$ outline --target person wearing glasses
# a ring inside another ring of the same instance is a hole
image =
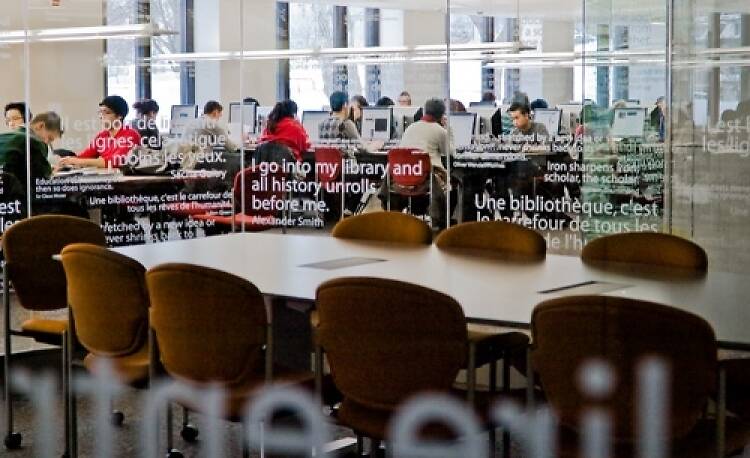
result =
[[[140,134],[134,129],[123,122],[129,111],[128,103],[121,96],[113,95],[104,98],[99,105],[99,118],[103,129],[99,132],[86,149],[78,153],[76,157],[65,157],[59,160],[59,167],[69,167],[76,168],[89,167],[104,168],[109,167],[118,168],[125,164],[125,159],[132,149],[141,144]]]
[[[27,151],[29,152],[32,177],[30,184],[33,188],[35,179],[49,177],[52,170],[47,159],[48,147],[44,142],[32,133],[27,131],[25,124],[27,119],[30,115],[24,103],[12,103],[5,107],[6,125],[13,130],[0,135],[0,171],[3,175],[1,188],[4,194],[10,194],[10,189],[16,189],[19,195],[24,195],[28,185],[27,180]],[[5,195],[1,197],[9,197]]]
[[[47,145],[48,149],[47,158],[50,164],[56,165],[60,158],[54,148],[53,143],[62,137],[63,132],[61,119],[59,115],[52,111],[37,114],[32,118],[30,126],[35,135]]]
[[[24,126],[28,120],[32,116],[25,103],[23,102],[13,102],[6,104],[4,109],[5,123],[9,129],[14,130]]]

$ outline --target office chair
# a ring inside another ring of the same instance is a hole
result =
[[[5,352],[4,365],[4,379],[6,419],[6,434],[3,440],[7,449],[18,449],[23,437],[13,429],[13,405],[10,386],[10,378],[12,353],[12,336],[30,337],[40,342],[62,346],[63,391],[68,402],[68,381],[67,362],[73,350],[66,319],[49,319],[32,317],[21,324],[21,330],[11,329],[10,288],[12,284],[22,308],[32,311],[51,311],[67,309],[67,295],[65,274],[61,263],[53,259],[53,255],[59,254],[66,245],[80,242],[106,246],[105,235],[97,224],[81,218],[57,215],[42,215],[22,220],[6,230],[1,239],[5,261],[3,272],[4,326]],[[69,433],[70,425],[66,417],[66,439]],[[66,441],[66,452],[70,444]]]
[[[430,289],[398,281],[372,278],[352,277],[330,280],[319,286],[316,293],[316,305],[319,315],[316,356],[325,351],[334,383],[344,397],[336,419],[342,424],[354,430],[358,437],[367,436],[377,442],[385,439],[387,424],[395,410],[405,401],[416,394],[426,392],[450,392],[459,371],[466,366],[470,346],[463,311],[454,299]],[[322,358],[316,358],[316,377],[322,375]],[[461,394],[473,401],[474,386],[469,385],[468,392]]]
[[[658,439],[669,441],[673,457],[704,457],[722,455],[743,448],[749,436],[750,425],[724,415],[723,406],[719,405],[717,419],[708,419],[704,413],[709,399],[718,390],[717,342],[711,326],[701,318],[686,312],[660,304],[617,297],[597,296],[571,296],[546,301],[536,306],[531,319],[532,341],[531,360],[550,405],[560,420],[559,452],[562,457],[579,456],[581,418],[586,410],[595,407],[611,413],[612,427],[610,439],[614,456],[633,456],[641,437],[637,424],[638,387],[637,383],[639,364],[647,358],[657,358],[669,367],[668,388],[670,394],[666,436]],[[613,369],[614,380],[612,390],[604,390],[594,398],[582,392],[578,380],[580,367],[591,360],[603,361]]]
[[[281,211],[274,209],[256,209],[252,207],[259,202],[281,201],[285,199],[286,193],[278,188],[286,177],[285,172],[280,169],[276,172],[262,173],[260,168],[256,166],[247,168],[237,173],[234,180],[232,205],[233,213],[229,216],[223,216],[211,212],[199,215],[192,215],[192,219],[204,221],[212,225],[230,228],[232,232],[239,231],[257,232],[275,228],[278,224],[276,220],[279,215],[288,215],[286,210]]]
[[[584,262],[591,263],[611,262],[631,264],[645,264],[658,267],[666,267],[705,272],[708,267],[708,260],[705,250],[693,242],[674,235],[661,233],[640,232],[638,233],[625,233],[608,235],[592,240],[585,245],[581,254],[581,258]]]
[[[150,312],[152,377],[158,368],[154,363],[159,362],[168,375],[198,387],[219,386],[228,392],[227,401],[224,410],[228,421],[240,421],[245,403],[267,382],[299,384],[312,390],[314,377],[310,371],[297,372],[273,365],[272,330],[263,296],[252,283],[231,274],[208,268],[185,264],[164,264],[147,270],[146,278],[151,306]],[[174,457],[182,456],[173,448],[171,415],[167,415],[167,452]],[[195,399],[175,399],[177,403],[196,411],[201,411]],[[243,440],[243,456],[250,456],[246,445]]]
[[[148,329],[148,295],[145,282],[145,268],[137,262],[127,257],[96,245],[76,243],[68,245],[62,250],[61,257],[67,281],[69,307],[74,320],[69,332],[74,335],[88,352],[83,364],[89,372],[96,373],[100,363],[107,362],[120,383],[143,388],[149,376]],[[70,409],[73,435],[72,448],[74,457],[77,449],[75,396],[71,398]],[[123,413],[115,410],[112,417],[113,424],[122,424],[124,417]],[[73,369],[68,359],[68,373]]]
[[[332,231],[332,236],[337,238],[359,240],[365,240],[398,243],[429,245],[432,241],[432,232],[427,224],[414,216],[398,212],[382,212],[378,211],[354,216],[345,219],[336,224]]]
[[[428,215],[432,197],[432,171],[430,157],[428,153],[409,148],[395,148],[388,151],[387,188],[388,195],[387,210],[391,211],[391,193],[401,196],[407,197],[409,214],[413,211],[412,202],[414,197],[426,196],[428,200],[427,211]]]

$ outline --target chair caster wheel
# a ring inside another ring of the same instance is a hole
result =
[[[22,438],[21,434],[16,432],[12,432],[7,435],[4,439],[4,444],[7,449],[11,450],[15,450],[21,448]]]
[[[121,426],[124,422],[124,413],[119,411],[115,411],[111,413],[111,418],[110,420],[112,425],[117,427]]]
[[[178,450],[176,449],[172,449],[167,453],[166,457],[169,458],[183,458],[183,454]]]
[[[198,430],[193,424],[189,424],[182,427],[180,434],[183,439],[187,442],[192,443],[196,441],[199,434]]]

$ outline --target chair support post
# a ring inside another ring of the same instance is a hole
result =
[[[5,351],[4,360],[4,395],[6,419],[6,438],[10,436],[13,432],[13,405],[11,396],[10,379],[10,370],[12,353],[11,342],[11,322],[9,282],[7,270],[8,269],[7,262],[3,267],[2,279],[3,289],[3,300],[4,316],[3,320],[4,326],[4,347]]]
[[[719,391],[718,394],[716,428],[717,450],[717,458],[723,458],[725,455],[725,441],[726,443],[725,432],[726,406],[726,370],[722,366],[719,370],[718,387]]]
[[[474,342],[469,342],[469,350],[467,370],[467,383],[468,387],[467,392],[467,401],[469,406],[473,407],[475,398],[476,382],[476,346]]]

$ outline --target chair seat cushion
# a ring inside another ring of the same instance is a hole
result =
[[[68,325],[68,321],[65,319],[49,319],[33,318],[23,322],[20,329],[25,333],[32,335],[37,334],[58,335],[67,331]]]
[[[148,345],[144,345],[141,349],[134,353],[126,356],[118,357],[113,357],[101,356],[90,353],[84,358],[84,367],[93,374],[97,373],[98,365],[105,362],[110,364],[113,371],[120,383],[131,385],[141,385],[148,380],[149,374],[149,356]]]

